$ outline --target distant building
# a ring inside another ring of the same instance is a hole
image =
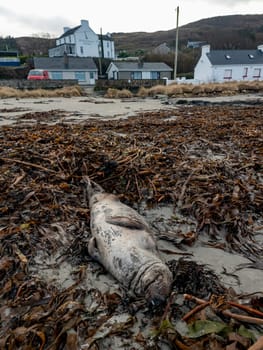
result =
[[[88,57],[71,57],[66,55],[63,57],[34,57],[34,65],[35,69],[43,69],[47,71],[49,75],[50,79],[59,80],[69,79],[73,79],[78,80],[78,84],[89,85],[95,85],[95,82],[98,78],[98,70],[92,58]]]
[[[206,42],[204,41],[190,41],[188,40],[187,44],[187,48],[198,48],[206,44]]]
[[[64,32],[56,41],[56,47],[49,49],[49,57],[62,57],[65,53],[69,56],[80,57],[102,57],[111,59],[115,59],[115,51],[114,42],[110,34],[104,35],[98,35],[91,29],[87,20],[81,20],[81,24],[79,26],[72,28],[65,27]]]
[[[20,66],[20,59],[18,56],[18,52],[16,51],[0,51],[0,66],[12,67],[16,67]]]
[[[163,78],[171,79],[171,74],[173,69],[166,64],[162,62],[146,62],[134,61],[130,62],[124,61],[115,61],[111,62],[106,72],[108,76],[108,79],[115,79],[113,80],[122,79],[132,80],[139,79],[165,79]]]
[[[152,50],[153,53],[155,54],[166,55],[172,52],[171,48],[165,43],[162,43]]]
[[[259,45],[256,50],[210,50],[210,45],[204,45],[202,49],[201,57],[195,67],[194,72],[194,79],[202,83],[215,82],[238,81],[244,81],[263,80],[263,45]]]

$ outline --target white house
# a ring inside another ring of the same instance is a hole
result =
[[[62,57],[65,53],[69,56],[84,57],[102,57],[111,59],[115,59],[115,51],[114,42],[110,35],[111,34],[103,35],[98,35],[91,29],[87,20],[81,20],[81,24],[79,26],[72,28],[65,27],[64,32],[56,41],[56,47],[49,50],[49,57]]]
[[[194,72],[194,80],[202,83],[215,82],[238,81],[244,81],[263,80],[263,45],[259,45],[256,50],[210,50],[210,45],[203,45],[201,56],[195,67]]]
[[[71,57],[66,55],[63,57],[34,57],[34,67],[37,69],[42,69],[47,70],[49,75],[50,79],[58,80],[73,79],[78,80],[78,84],[89,85],[95,85],[95,82],[98,78],[98,70],[92,58],[88,57]]]

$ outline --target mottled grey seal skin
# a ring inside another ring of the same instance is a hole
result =
[[[172,278],[172,274],[160,257],[155,240],[149,226],[142,216],[138,214],[135,210],[120,202],[117,196],[104,192],[100,186],[90,181],[86,176],[87,190],[89,199],[90,213],[90,224],[92,235],[88,248],[89,254],[100,263],[124,286],[138,296],[144,296],[146,300],[156,305],[164,302],[171,290]]]

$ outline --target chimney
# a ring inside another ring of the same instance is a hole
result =
[[[202,48],[202,56],[203,56],[210,52],[210,45],[203,45]]]
[[[81,26],[85,27],[89,27],[89,21],[87,20],[83,20],[82,18],[81,22]]]
[[[139,57],[138,62],[138,68],[142,68],[144,63],[143,60],[143,58],[141,57]]]

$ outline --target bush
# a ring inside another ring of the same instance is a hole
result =
[[[109,88],[106,93],[105,96],[105,97],[110,98],[129,98],[133,97],[133,93],[126,89],[118,90],[120,89]]]

